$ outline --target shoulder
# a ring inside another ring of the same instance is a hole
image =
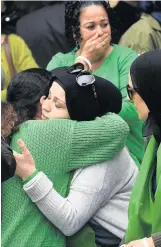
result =
[[[138,53],[132,49],[128,47],[120,45],[114,45],[114,49],[115,49],[114,55],[116,58],[118,62],[118,66],[120,66],[120,70],[122,68],[131,66],[132,62],[138,57]]]
[[[132,177],[136,177],[138,170],[134,162],[130,156],[126,148],[124,148],[124,149],[111,160],[110,160],[87,167],[83,169],[79,169],[75,171],[72,181],[71,186],[75,186],[77,184],[81,185],[81,189],[83,187],[87,190],[92,188],[96,190],[97,190],[97,192],[101,191],[103,189],[109,188],[109,184],[113,185],[114,182],[116,188],[119,184],[126,184],[128,179]],[[87,187],[88,184],[88,189]]]
[[[11,44],[16,44],[21,45],[23,43],[24,44],[25,43],[23,39],[19,36],[15,34],[10,34],[8,37],[9,42],[11,42]]]
[[[32,131],[33,130],[37,131],[44,130],[44,134],[46,132],[50,132],[52,129],[59,128],[59,129],[64,128],[68,129],[68,128],[73,126],[74,127],[76,123],[77,122],[73,120],[63,119],[50,119],[48,120],[29,120],[20,125],[20,130],[22,130],[27,129]],[[54,133],[56,132],[55,130]]]
[[[47,66],[47,70],[51,71],[53,69],[60,66],[69,66],[73,64],[75,60],[75,51],[73,50],[70,52],[65,54],[60,52],[53,56],[51,60],[50,61]]]
[[[19,130],[14,134],[12,138],[11,145],[13,147],[17,147],[17,140],[21,138],[25,143],[25,144],[30,146],[28,147],[32,147],[34,146],[37,148],[43,145],[44,150],[46,150],[46,146],[48,148],[52,146],[54,148],[55,143],[57,142],[58,146],[60,146],[60,140],[61,140],[65,139],[66,140],[61,142],[65,144],[67,139],[69,144],[70,142],[70,138],[73,134],[73,130],[75,123],[75,121],[73,121],[65,119],[54,119],[52,120],[31,120],[27,121],[20,125]]]
[[[132,49],[128,47],[120,45],[118,45],[114,44],[115,53],[118,57],[119,58],[121,59],[122,57],[122,59],[128,57],[130,57],[131,56],[136,58],[138,55],[138,53]]]
[[[109,113],[105,114],[105,115],[101,117],[101,121],[102,120],[104,125],[107,125],[105,124],[110,122],[114,129],[116,126],[116,130],[118,126],[120,131],[122,130],[125,134],[125,131],[127,135],[129,131],[129,129],[127,124],[118,114],[112,113]]]
[[[146,14],[142,14],[141,18],[135,23],[125,32],[121,38],[121,41],[125,39],[127,39],[128,41],[128,39],[132,40],[141,35],[149,34],[154,31],[153,30],[152,27],[151,27],[149,22],[149,18],[153,18],[150,15]]]
[[[17,53],[18,55],[17,51],[19,51],[19,55],[22,56],[24,55],[24,50],[26,54],[27,51],[28,53],[28,48],[24,40],[19,36],[14,34],[10,34],[8,37],[8,39],[11,49],[12,54],[13,58],[15,55],[16,59],[20,60],[19,59],[19,56],[17,59]],[[21,49],[23,49],[22,53],[21,50]]]

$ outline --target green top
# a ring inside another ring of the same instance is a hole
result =
[[[45,173],[53,183],[55,188],[59,194],[65,197],[67,194],[70,181],[70,171],[79,168],[89,166],[89,164],[99,163],[112,158],[125,146],[126,140],[128,133],[128,125],[118,116],[110,113],[93,121],[83,122],[79,122],[65,119],[45,120],[36,120],[28,121],[21,125],[20,130],[12,137],[11,147],[18,152],[20,151],[17,145],[17,139],[22,138],[30,150],[35,160],[37,168]],[[47,220],[37,207],[24,192],[21,179],[15,176],[2,184],[2,247],[41,247],[65,247],[65,236]]]
[[[148,145],[139,174],[137,178],[136,183],[133,189],[129,205],[129,220],[128,229],[126,235],[125,242],[128,243],[133,240],[141,239],[145,237],[151,237],[151,235],[156,233],[161,232],[161,173],[161,143],[158,148],[158,146],[156,142],[154,137],[152,137]],[[153,183],[152,178],[154,174],[156,181],[156,190],[154,195],[153,191]]]
[[[158,21],[154,19],[151,15],[144,13],[141,16],[139,21],[138,21],[129,28],[123,35],[119,43],[122,45],[130,47],[135,50],[141,54],[142,53],[148,52],[148,51],[156,49],[161,49],[161,26]]]
[[[131,155],[139,167],[142,160],[144,151],[144,140],[141,133],[142,127],[142,122],[138,118],[138,116],[132,102],[126,100],[127,94],[126,86],[128,83],[128,75],[130,67],[132,63],[135,59],[137,57],[137,53],[128,47],[124,47],[113,44],[113,49],[111,53],[105,59],[101,66],[94,72],[94,76],[95,75],[102,77],[112,82],[119,88],[123,98],[123,103],[122,110],[120,114],[123,119],[127,122],[130,128],[130,132],[127,141],[127,146],[129,150]],[[54,56],[47,66],[47,70],[51,71],[55,68],[63,66],[71,66],[75,62],[76,56],[75,51],[77,50],[75,49],[70,52],[66,54],[59,53]]]

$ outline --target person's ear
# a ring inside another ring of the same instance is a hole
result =
[[[40,99],[40,104],[42,105],[46,99],[46,96],[42,96]]]

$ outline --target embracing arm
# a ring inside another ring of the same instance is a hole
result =
[[[122,118],[117,115],[112,113],[109,113],[101,117],[97,117],[95,121],[89,121],[87,126],[86,122],[80,122],[75,126],[73,139],[72,140],[71,158],[70,163],[71,170],[74,169],[74,165],[77,164],[82,169],[82,162],[85,165],[86,162],[91,163],[91,158],[93,159],[92,163],[94,164],[100,162],[113,159],[126,145],[126,141],[129,131],[128,125],[126,123]],[[79,129],[81,124],[82,129],[83,130]],[[82,151],[81,154],[81,159],[80,156],[80,151]],[[98,153],[99,155],[99,162],[98,159]]]
[[[58,194],[54,188],[53,190],[53,183],[49,180],[45,174],[41,172],[34,178],[23,187],[25,191],[31,199],[48,219],[50,221],[66,235],[70,236],[77,232],[83,225],[87,223],[100,207],[112,197],[115,192],[116,194],[119,185],[114,178],[119,174],[120,174],[122,169],[116,157],[115,161],[110,161],[99,164],[77,171],[76,175],[73,180],[70,189],[69,195],[65,198]]]
[[[60,119],[50,120],[43,120],[39,121],[37,120],[29,121],[22,125],[19,132],[13,137],[11,147],[16,151],[20,151],[17,147],[17,140],[21,138],[25,143],[29,149],[39,169],[39,164],[53,164],[55,171],[55,173],[68,172],[72,170],[89,166],[89,164],[93,164],[114,158],[118,152],[120,152],[125,145],[128,132],[128,126],[120,117],[114,114],[108,114],[93,121],[83,122],[79,122],[71,120]]]

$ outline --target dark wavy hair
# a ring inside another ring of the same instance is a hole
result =
[[[65,5],[65,33],[68,40],[72,46],[76,46],[79,47],[78,44],[79,41],[81,37],[80,30],[80,25],[79,16],[80,18],[81,9],[89,6],[94,5],[103,6],[109,18],[110,23],[111,27],[111,36],[113,37],[117,35],[116,33],[117,33],[116,27],[118,22],[118,19],[114,11],[110,6],[109,2],[105,1],[83,1],[79,0],[77,1],[67,1]]]
[[[8,87],[7,92],[7,100],[13,107],[17,114],[18,118],[19,124],[23,123],[24,121],[31,120],[35,119],[40,101],[40,98],[45,95],[45,96],[48,95],[51,83],[51,73],[44,69],[38,68],[34,68],[32,69],[28,69],[19,73],[16,74],[12,79]]]
[[[12,106],[9,102],[1,102],[1,138],[9,143],[10,142],[10,138],[14,132],[15,133],[18,129],[18,117],[15,111]]]

